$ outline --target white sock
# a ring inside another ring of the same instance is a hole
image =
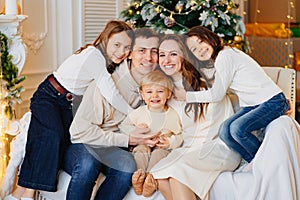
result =
[[[22,197],[21,200],[33,200],[35,199],[31,198]]]

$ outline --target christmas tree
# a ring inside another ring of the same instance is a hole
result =
[[[168,33],[185,33],[191,27],[199,25],[206,27],[223,38],[224,43],[228,45],[234,46],[246,52],[249,52],[249,47],[244,35],[245,29],[242,17],[233,12],[239,7],[233,0],[159,0],[130,0],[128,8],[121,12],[120,17],[125,21],[131,24],[134,28],[145,27],[151,27],[159,32]]]

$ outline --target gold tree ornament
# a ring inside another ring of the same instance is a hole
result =
[[[230,2],[227,6],[227,10],[229,11],[233,9],[233,7],[234,7],[232,2]]]
[[[242,37],[238,35],[234,36],[234,41],[235,43],[239,43],[242,42]]]

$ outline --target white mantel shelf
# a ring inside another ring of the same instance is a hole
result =
[[[20,22],[27,18],[27,16],[25,15],[0,15],[0,23],[2,24],[7,23]]]
[[[19,69],[19,73],[21,72],[25,63],[26,58],[27,54],[27,50],[26,46],[23,42],[21,36],[21,34],[20,23],[26,19],[28,17],[25,15],[0,15],[0,32],[6,35],[9,40],[9,52],[12,56],[12,61],[18,68]]]

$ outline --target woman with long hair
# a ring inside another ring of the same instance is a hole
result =
[[[226,95],[223,99],[216,103],[187,103],[183,101],[178,101],[174,98],[169,101],[169,105],[175,109],[179,114],[182,122],[182,129],[183,143],[182,147],[173,150],[170,154],[155,165],[150,172],[153,178],[144,183],[144,187],[148,192],[149,196],[157,189],[162,193],[166,200],[186,199],[195,200],[197,196],[204,200],[207,196],[209,191],[215,180],[222,171],[233,171],[238,165],[240,161],[240,156],[229,148],[218,136],[218,129],[222,122],[233,114],[233,109],[229,98]],[[184,42],[184,37],[177,35],[166,35],[161,41],[159,48],[159,62],[161,70],[166,74],[171,77],[176,88],[183,88],[188,91],[198,91],[205,90],[209,88],[208,84],[202,74],[191,63],[190,56]],[[213,79],[211,76],[207,75],[207,79]]]

